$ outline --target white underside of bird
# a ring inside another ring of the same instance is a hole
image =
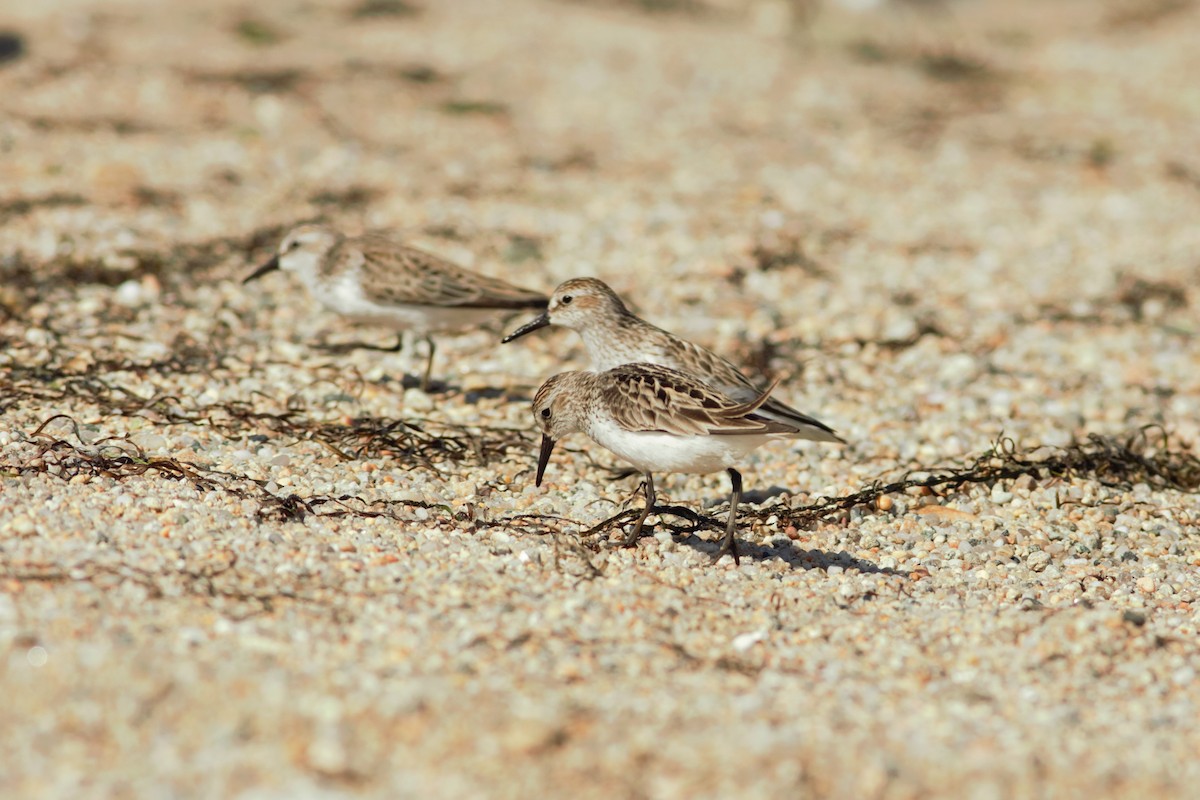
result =
[[[480,324],[503,315],[503,310],[492,308],[462,307],[407,304],[382,304],[365,297],[358,271],[352,270],[341,274],[334,279],[320,282],[314,295],[324,307],[357,322],[376,324],[399,330],[413,330],[419,332],[433,332],[450,331]]]
[[[653,431],[629,431],[610,419],[597,419],[589,422],[586,431],[587,435],[599,444],[643,472],[704,474],[722,470],[739,464],[755,449],[774,437],[770,435],[684,435]]]

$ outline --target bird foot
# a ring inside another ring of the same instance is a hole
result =
[[[643,519],[638,521],[630,532],[617,542],[611,545],[614,548],[618,547],[629,548],[636,547],[637,542],[643,533],[645,516]]]
[[[635,548],[638,540],[642,533],[641,529],[639,528],[609,546],[616,548]]]
[[[713,558],[713,563],[719,562],[722,557],[727,554],[731,555],[736,565],[740,566],[740,559],[736,539],[730,535],[724,539],[720,547]]]

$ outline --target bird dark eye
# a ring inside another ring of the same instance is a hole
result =
[[[564,305],[568,305],[572,303],[573,297],[569,295],[562,297],[561,302]]]
[[[551,417],[551,410],[548,408],[543,408],[540,413],[543,418],[548,419]]]
[[[299,248],[301,244],[299,240],[295,240],[291,242],[287,249],[290,250],[295,250]]]

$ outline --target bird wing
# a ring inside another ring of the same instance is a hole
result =
[[[621,366],[602,374],[600,399],[618,425],[629,431],[654,431],[680,435],[759,435],[795,432],[795,427],[754,413],[767,399],[775,384],[752,401],[739,403],[708,387],[695,378],[674,369],[643,363]]]
[[[668,336],[667,342],[672,351],[669,356],[678,363],[693,363],[703,368],[707,385],[733,399],[744,402],[760,397],[764,392],[730,362],[707,349],[686,340]],[[795,427],[799,436],[816,441],[845,442],[829,426],[773,397],[767,397],[758,410],[761,415]]]
[[[383,304],[425,305],[443,307],[513,309],[545,307],[549,300],[546,296],[463,268],[445,259],[418,249],[400,244],[382,234],[368,234],[338,244],[336,258],[359,258],[364,292],[370,300]]]

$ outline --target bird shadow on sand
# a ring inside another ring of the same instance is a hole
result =
[[[473,388],[466,390],[461,384],[447,380],[432,378],[427,387],[422,387],[421,376],[406,373],[397,380],[403,390],[421,389],[431,397],[449,398],[461,396],[464,403],[471,405],[476,404],[483,400],[501,400],[508,402],[528,403],[532,401],[531,394],[519,387],[490,386]]]
[[[321,341],[308,345],[315,351],[329,355],[345,355],[358,351],[365,351],[386,354],[398,354],[404,352],[404,338],[401,333],[392,345],[384,345],[361,341],[335,342]],[[441,380],[431,376],[428,385],[423,385],[422,375],[406,373],[396,378],[386,374],[383,379],[384,383],[398,382],[402,390],[420,388],[431,396],[453,395],[461,391],[462,387],[445,380]]]
[[[493,386],[475,387],[467,390],[459,383],[434,377],[430,381],[428,386],[422,386],[422,377],[417,374],[405,373],[396,375],[389,372],[373,380],[374,384],[402,391],[420,389],[432,398],[448,399],[460,396],[466,404],[473,405],[485,400],[501,400],[505,402],[528,404],[533,400],[528,387],[514,386]],[[335,368],[341,367],[335,362],[330,362],[320,366]],[[321,352],[330,353],[330,348],[321,348]],[[346,346],[351,349],[355,349],[350,344]]]
[[[359,350],[387,353],[398,353],[403,351],[403,338],[399,337],[392,345],[383,345],[360,341],[338,342],[319,341],[308,345],[317,351],[333,354],[342,355]]]
[[[815,549],[808,550],[794,546],[791,540],[781,536],[773,536],[764,543],[749,542],[739,534],[737,539],[740,559],[759,561],[780,560],[795,569],[813,569],[828,570],[832,565],[864,573],[894,575],[901,573],[855,557],[844,551],[834,553]],[[661,518],[656,525],[647,524],[644,528],[642,538],[653,534],[654,530],[661,526],[670,531],[675,542],[692,548],[709,556],[715,556],[720,547],[725,528],[724,522],[697,513],[686,507],[673,505],[656,505],[651,513]],[[624,531],[624,525],[634,522],[641,513],[641,509],[627,509],[580,533],[583,539],[616,531]],[[675,524],[665,521],[664,515],[687,520],[687,524]],[[700,536],[701,531],[712,531],[712,536]]]

